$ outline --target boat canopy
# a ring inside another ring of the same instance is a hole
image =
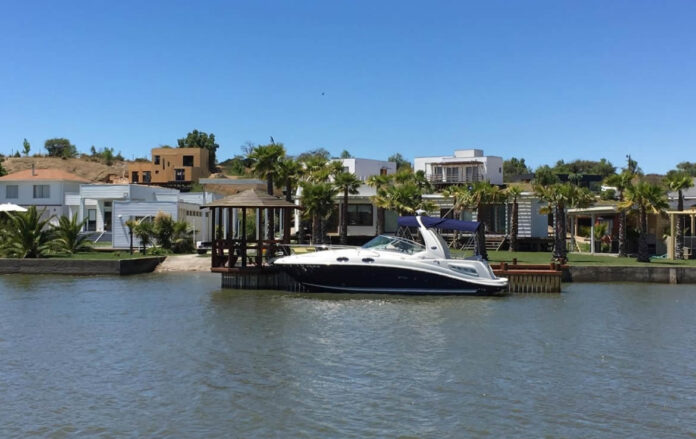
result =
[[[481,222],[456,220],[455,219],[439,218],[425,216],[421,216],[421,221],[426,228],[435,228],[445,230],[454,230],[466,232],[476,232],[481,225]],[[398,218],[398,225],[402,227],[420,227],[415,216],[404,216]]]

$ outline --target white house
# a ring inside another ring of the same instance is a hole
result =
[[[455,151],[452,156],[438,156],[418,157],[414,158],[414,171],[424,171],[429,181],[436,186],[452,184],[463,184],[481,181],[486,181],[498,185],[503,184],[503,158],[496,156],[484,156],[482,149],[464,149]]]
[[[360,158],[346,158],[344,159],[335,159],[332,161],[341,161],[343,165],[344,171],[354,174],[360,180],[365,181],[370,177],[376,175],[387,175],[394,174],[397,168],[396,163],[392,162]]]
[[[155,186],[148,186],[133,184],[84,184],[79,186],[78,191],[73,193],[66,193],[64,202],[67,207],[69,216],[78,213],[78,218],[86,218],[85,231],[94,232],[96,241],[111,241],[114,248],[129,248],[130,238],[126,223],[129,219],[142,220],[153,219],[160,211],[170,214],[174,220],[184,220],[190,225],[194,235],[194,241],[206,241],[210,239],[207,211],[201,211],[200,206],[216,199],[216,195],[209,193],[181,193],[177,190]]]
[[[68,210],[64,202],[65,194],[78,191],[81,184],[89,183],[89,180],[59,169],[28,169],[0,177],[0,203],[13,203],[25,207],[36,206],[39,211],[43,211],[43,217],[53,217],[51,222],[56,224],[59,217],[68,214]]]

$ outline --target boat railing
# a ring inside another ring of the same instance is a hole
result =
[[[346,249],[352,249],[356,248],[355,246],[341,245],[319,244],[279,244],[277,246],[280,251],[282,251],[282,255],[304,254],[309,253],[329,250]]]

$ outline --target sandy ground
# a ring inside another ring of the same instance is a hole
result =
[[[174,271],[181,272],[210,272],[210,266],[211,262],[209,253],[206,257],[201,257],[196,254],[189,254],[185,255],[170,255],[154,270],[157,272],[170,272]]]

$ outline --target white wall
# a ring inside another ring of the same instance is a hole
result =
[[[125,224],[128,219],[139,217],[156,216],[160,211],[171,215],[173,220],[178,220],[178,204],[175,202],[153,202],[131,201],[115,201],[113,204],[113,223],[112,227],[113,245],[114,248],[129,248],[129,231]],[[134,237],[134,246],[139,245],[139,240]]]
[[[344,167],[348,168],[348,172],[355,174],[358,179],[366,180],[370,177],[376,175],[380,175],[382,168],[386,169],[387,174],[394,174],[396,171],[396,163],[394,162],[382,161],[370,159],[356,158],[350,158],[346,159],[336,159],[342,162]]]

